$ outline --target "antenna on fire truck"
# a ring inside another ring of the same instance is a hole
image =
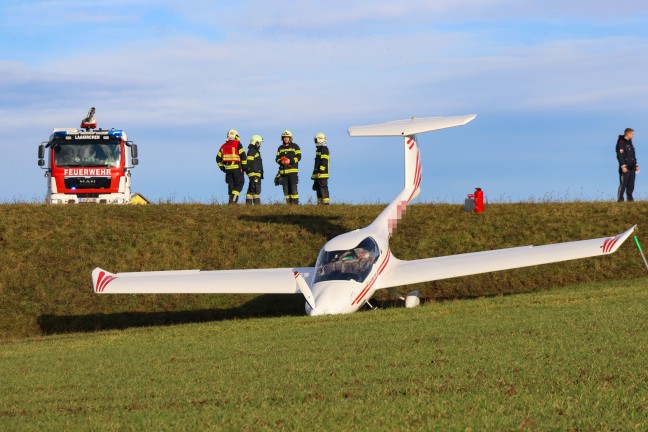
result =
[[[90,131],[90,129],[95,129],[97,125],[96,120],[94,116],[95,112],[95,107],[91,107],[86,117],[82,120],[80,128],[87,130],[85,131]]]

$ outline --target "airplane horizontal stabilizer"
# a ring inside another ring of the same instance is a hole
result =
[[[379,288],[386,288],[477,274],[511,269],[571,260],[610,254],[616,251],[620,246],[635,230],[636,225],[625,232],[614,237],[610,237],[540,246],[528,246],[424,259],[408,261],[394,259],[385,273],[378,282]]]
[[[449,116],[442,116],[422,118],[418,118],[414,117],[410,119],[394,121],[378,124],[362,126],[353,126],[348,129],[349,136],[412,136],[421,133],[444,129],[464,125],[476,118],[476,113],[471,115]]]

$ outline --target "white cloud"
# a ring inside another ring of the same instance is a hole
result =
[[[225,122],[239,121],[272,124],[287,119],[301,123],[343,120],[393,114],[408,116],[481,109],[500,110],[563,108],[589,109],[592,104],[605,107],[634,91],[635,97],[625,102],[626,106],[645,107],[648,99],[642,71],[648,67],[648,59],[634,53],[648,52],[648,41],[642,39],[614,38],[595,40],[570,40],[511,48],[483,43],[478,35],[430,32],[389,37],[359,36],[352,40],[259,40],[241,37],[215,43],[191,37],[138,42],[99,57],[81,55],[49,62],[41,68],[29,68],[15,62],[0,63],[0,92],[16,111],[13,119],[10,112],[3,127],[20,124],[21,110],[68,111],[74,107],[96,104],[117,117],[131,118],[135,115],[149,124],[200,124],[207,117]],[[462,55],[464,50],[482,53],[478,56]],[[624,58],[631,58],[631,67],[621,66]]]

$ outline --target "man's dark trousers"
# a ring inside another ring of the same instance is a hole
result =
[[[628,201],[633,201],[633,195],[636,174],[635,169],[626,171],[626,173],[620,172],[620,184],[618,192],[618,201],[623,201],[625,192]]]

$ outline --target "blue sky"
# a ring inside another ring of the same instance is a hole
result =
[[[0,171],[0,201],[41,199],[46,185],[36,162],[36,147],[56,127],[76,127],[89,106],[96,106],[99,126],[123,128],[140,147],[140,163],[133,175],[134,189],[155,200],[225,201],[227,189],[213,159],[229,127],[238,129],[245,141],[256,132],[266,138],[262,149],[268,174],[263,193],[264,200],[281,199],[281,192],[270,182],[275,170],[273,159],[282,129],[291,129],[304,152],[300,190],[304,201],[313,197],[309,179],[314,155],[313,134],[326,132],[332,156],[331,194],[334,202],[389,202],[403,185],[401,144],[393,139],[348,138],[346,127],[410,117],[478,113],[478,118],[465,127],[422,135],[423,180],[420,200],[458,202],[477,185],[483,187],[489,200],[564,199],[612,199],[616,190],[615,138],[626,127],[633,127],[640,165],[648,151],[648,2],[639,1],[577,1],[473,0],[401,1],[243,1],[239,2],[171,1],[8,1],[0,3],[0,148],[5,166]],[[638,196],[646,196],[648,169],[638,176]]]

